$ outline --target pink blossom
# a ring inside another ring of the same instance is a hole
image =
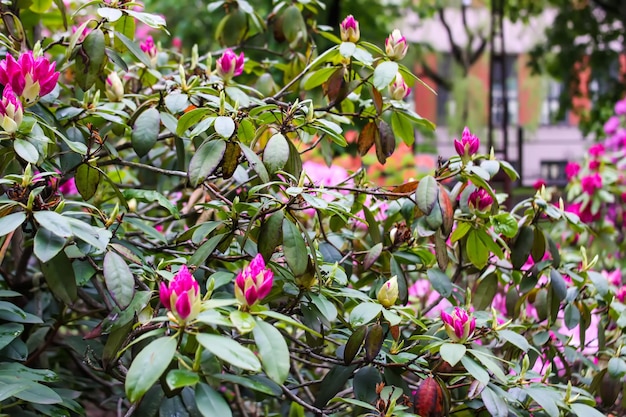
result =
[[[480,142],[479,138],[471,133],[468,127],[465,127],[463,131],[461,140],[454,139],[454,146],[456,151],[459,156],[467,158],[477,153],[479,149]]]
[[[617,116],[626,114],[626,99],[623,99],[615,103],[615,105],[614,110]]]
[[[247,267],[243,268],[235,279],[235,295],[237,299],[243,307],[250,307],[267,296],[271,292],[273,281],[273,273],[270,269],[266,267],[264,260],[261,254],[257,254]]]
[[[140,45],[141,50],[149,56],[147,57],[153,58],[157,56],[158,52],[156,45],[153,40],[152,36],[147,36],[146,38]]]
[[[571,179],[577,176],[580,170],[580,166],[578,163],[574,162],[568,162],[565,168],[565,173],[569,182],[570,181],[573,180]]]
[[[55,70],[56,62],[50,63],[46,57],[39,57],[35,58],[31,50],[19,56],[17,62],[9,53],[4,60],[0,62],[0,83],[6,86],[10,85],[15,95],[20,96],[27,106],[34,104],[42,97],[50,93],[56,85],[59,77],[59,72]]]
[[[78,194],[78,190],[76,186],[75,180],[76,179],[72,177],[60,185],[58,189],[63,195],[74,195]]]
[[[602,188],[602,177],[597,172],[587,176],[581,178],[581,186],[584,192],[591,195],[598,189]]]
[[[424,306],[430,306],[435,305],[435,307],[429,310],[425,315],[432,318],[439,316],[442,311],[452,306],[450,302],[446,299],[439,300],[440,295],[436,291],[432,290],[430,282],[428,279],[418,279],[413,285],[409,287],[408,291],[410,297],[419,298],[423,305]]]
[[[459,307],[455,307],[451,315],[445,311],[441,311],[441,318],[444,323],[446,331],[451,339],[456,342],[464,342],[472,335],[475,329],[476,319],[468,314],[467,311]]]
[[[589,170],[594,171],[598,170],[601,164],[601,162],[597,160],[590,160],[588,164],[588,166]]]
[[[231,78],[242,74],[244,66],[244,56],[243,52],[238,56],[228,47],[224,52],[221,57],[216,60],[216,64],[217,72],[224,80],[228,80]]]
[[[590,147],[588,151],[590,155],[596,158],[604,154],[605,152],[605,148],[602,144],[598,143]]]
[[[198,283],[185,265],[183,264],[168,286],[163,282],[160,283],[159,290],[160,301],[166,309],[170,310],[175,318],[181,322],[189,321],[196,317],[200,310],[201,306],[201,302]]]
[[[613,135],[617,130],[620,125],[620,121],[619,117],[615,116],[611,116],[605,123],[603,127],[604,131],[606,135]]]
[[[596,214],[591,213],[591,209],[590,204],[587,204],[585,208],[581,210],[582,203],[574,203],[576,204],[571,204],[564,209],[568,212],[574,213],[579,216],[580,220],[585,223],[590,223],[599,219],[600,217],[600,212],[594,213]]]
[[[395,80],[389,86],[389,93],[391,98],[399,101],[404,99],[410,94],[411,90],[408,86],[399,71],[396,75]]]

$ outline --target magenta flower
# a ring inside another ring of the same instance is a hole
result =
[[[385,47],[386,53],[389,58],[394,61],[403,59],[406,55],[408,48],[408,43],[405,37],[401,34],[400,30],[396,29],[388,37],[385,42]]]
[[[476,188],[470,195],[468,199],[468,204],[470,208],[476,210],[481,211],[486,211],[491,208],[491,206],[493,203],[493,198],[485,189],[481,188]]]
[[[402,100],[410,94],[411,90],[408,86],[399,71],[396,75],[394,82],[389,85],[389,92],[392,99],[397,100]]]
[[[578,215],[581,221],[585,223],[590,223],[600,218],[600,211],[594,214],[591,213],[591,204],[587,204],[585,208],[581,210],[582,203],[571,204],[566,207],[565,211]]]
[[[537,179],[533,185],[533,187],[535,190],[539,190],[547,185],[544,179],[540,178],[538,179]]]
[[[626,99],[623,99],[619,101],[615,104],[614,112],[615,110],[616,115],[622,115],[626,114]]]
[[[447,334],[453,341],[463,343],[474,333],[476,319],[472,316],[468,315],[467,311],[459,307],[455,307],[451,315],[445,311],[441,311],[441,318],[444,323]]]
[[[469,159],[469,157],[477,153],[479,149],[480,142],[479,138],[471,133],[468,127],[465,127],[462,133],[462,137],[460,141],[458,139],[454,139],[454,146],[456,151],[462,158]]]
[[[568,162],[568,163],[565,168],[565,173],[569,182],[570,181],[573,180],[571,179],[577,176],[580,170],[580,166],[578,163],[574,162]]]
[[[270,269],[266,267],[264,260],[261,254],[257,254],[247,267],[243,268],[235,280],[235,295],[237,299],[245,309],[252,306],[267,296],[271,290],[273,282],[273,273]]]
[[[64,195],[74,195],[78,194],[78,192],[75,181],[75,178],[70,178],[58,187],[58,191],[62,193]]]
[[[20,96],[26,106],[34,104],[42,97],[50,93],[56,85],[59,77],[59,72],[55,70],[56,62],[50,63],[46,57],[34,57],[32,51],[21,54],[17,61],[9,54],[6,55],[6,59],[0,62],[0,83],[6,86],[10,85],[15,95]]]
[[[351,42],[356,43],[360,38],[359,22],[351,15],[348,15],[340,24],[340,34],[342,42]]]
[[[16,96],[12,89],[11,85],[7,84],[4,89],[0,103],[0,128],[10,134],[15,132],[19,127],[23,118],[23,107],[21,101]]]
[[[156,45],[153,40],[152,36],[147,36],[145,40],[140,43],[140,47],[143,52],[150,58],[152,65],[156,64],[156,62],[158,55],[158,50]]]
[[[243,52],[238,56],[228,47],[224,52],[221,57],[216,60],[216,64],[217,72],[224,80],[228,80],[238,75],[242,74],[244,65],[244,56]]]
[[[177,322],[182,323],[194,319],[200,311],[201,305],[199,286],[197,282],[184,264],[183,264],[168,286],[163,282],[160,283],[159,294],[160,300],[164,307],[170,311]]]
[[[615,134],[617,130],[620,125],[620,121],[619,117],[615,116],[613,116],[607,120],[603,126],[605,134],[610,136],[611,135]]]
[[[596,158],[604,154],[605,152],[605,148],[602,144],[598,143],[590,147],[588,151],[590,155]]]
[[[590,171],[594,171],[598,170],[601,164],[600,161],[596,160],[590,160],[588,164],[588,167]]]
[[[602,188],[603,183],[602,178],[597,172],[595,173],[581,178],[581,186],[584,192],[591,195],[597,190]]]

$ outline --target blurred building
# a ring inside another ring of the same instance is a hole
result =
[[[539,178],[552,179],[555,184],[564,174],[562,170],[566,161],[581,159],[588,145],[577,127],[578,118],[571,112],[558,118],[559,97],[564,87],[558,81],[531,74],[527,64],[531,48],[541,41],[545,28],[550,25],[556,14],[554,10],[547,10],[540,16],[533,18],[527,23],[503,21],[503,45],[495,53],[500,54],[505,62],[504,71],[499,67],[494,71],[493,107],[489,108],[489,42],[478,60],[470,67],[467,76],[455,71],[451,51],[451,37],[456,45],[467,46],[469,33],[481,34],[473,39],[475,50],[480,46],[481,37],[489,39],[491,13],[486,6],[467,7],[464,17],[460,8],[450,8],[444,11],[443,19],[438,16],[421,20],[416,13],[409,12],[403,22],[402,32],[410,42],[432,45],[433,51],[423,56],[423,64],[416,64],[415,73],[438,94],[433,94],[423,85],[416,85],[413,96],[416,112],[437,124],[437,143],[438,153],[445,157],[455,154],[451,139],[460,135],[460,127],[453,122],[460,113],[458,94],[469,94],[470,128],[479,126],[478,133],[486,145],[486,128],[490,111],[496,126],[501,126],[504,113],[504,84],[509,116],[509,143],[507,152],[509,161],[515,164],[520,160],[520,149],[522,163],[523,185],[531,185]],[[443,77],[465,77],[463,91],[449,91],[439,85],[427,74],[434,72]],[[520,135],[520,127],[523,134],[523,145],[521,149],[516,143]],[[588,99],[573,104],[584,107],[589,105]],[[494,140],[497,144],[502,132],[497,130]]]

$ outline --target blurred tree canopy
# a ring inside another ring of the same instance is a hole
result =
[[[561,112],[571,109],[578,103],[572,97],[588,96],[590,101],[582,100],[587,105],[577,109],[581,114],[581,128],[584,133],[599,133],[602,129],[602,122],[612,114],[612,105],[623,96],[625,91],[624,78],[625,61],[623,55],[625,45],[624,32],[626,25],[626,3],[622,0],[549,0],[548,4],[558,11],[553,23],[546,32],[546,42],[538,45],[532,52],[532,65],[535,72],[546,73],[562,81],[569,88],[564,89],[561,99]],[[590,83],[585,82],[581,77],[589,77]]]

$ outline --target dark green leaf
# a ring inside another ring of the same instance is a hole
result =
[[[382,376],[380,371],[375,366],[367,366],[360,369],[355,373],[353,381],[353,388],[356,399],[368,403],[374,402],[377,398],[377,385],[382,382]]]
[[[132,403],[137,402],[160,377],[168,367],[175,354],[177,343],[175,338],[169,337],[162,337],[153,341],[148,345],[142,349],[132,362],[126,376],[125,385],[125,391],[128,398]]]
[[[219,358],[233,365],[242,369],[257,372],[261,370],[261,365],[259,361],[252,351],[244,347],[234,340],[227,337],[211,334],[197,334],[197,341],[208,351],[212,353]]]
[[[285,218],[282,223],[283,235],[283,249],[287,263],[295,276],[299,276],[305,273],[309,260],[306,245],[304,240],[297,225],[287,218]]]
[[[141,113],[136,119],[133,128],[131,136],[131,143],[135,151],[139,157],[143,157],[153,148],[157,141],[160,128],[160,112],[155,108],[149,108]]]
[[[0,236],[6,235],[12,232],[23,223],[26,219],[26,214],[23,212],[17,212],[5,216],[0,218]]]
[[[268,217],[263,223],[259,231],[258,250],[266,261],[268,261],[278,245],[282,244],[283,231],[282,231],[284,215],[284,210],[279,210]]]
[[[342,389],[357,367],[356,365],[346,366],[336,365],[326,374],[320,384],[320,389],[317,394],[314,404],[314,406],[319,408],[324,406]]]
[[[196,387],[195,392],[196,405],[203,417],[214,417],[218,416],[223,417],[232,417],[232,412],[227,402],[220,394],[207,384],[203,383],[199,383]]]
[[[100,180],[100,172],[95,168],[86,163],[79,165],[76,174],[75,179],[75,183],[77,188],[83,199],[88,200],[95,194]]]
[[[449,277],[443,272],[437,268],[430,268],[427,272],[428,279],[433,287],[439,294],[445,298],[449,297],[452,293],[453,286],[451,281]]]
[[[290,368],[290,357],[288,347],[281,333],[272,325],[266,322],[261,319],[257,319],[257,324],[253,330],[254,339],[258,348],[263,369],[269,378],[278,384],[282,384],[288,377]]]
[[[221,162],[226,148],[226,142],[222,140],[209,140],[200,145],[192,157],[189,166],[189,178],[192,185],[196,186],[202,182],[217,169]]]
[[[116,253],[110,251],[104,256],[103,269],[103,273],[106,285],[117,304],[123,309],[129,305],[134,295],[134,277],[128,266],[122,257]]]
[[[474,306],[476,310],[483,310],[490,306],[496,293],[498,289],[498,279],[496,274],[494,273],[488,275],[481,279],[473,295],[472,299]]]
[[[166,379],[166,383],[168,384],[169,388],[173,390],[187,386],[192,386],[198,383],[200,379],[198,373],[185,369],[173,369],[167,374]]]
[[[72,304],[77,296],[77,288],[72,263],[64,252],[61,251],[49,261],[41,263],[42,272],[50,289],[55,296],[64,303],[68,305]]]
[[[242,143],[239,144],[245,157],[251,169],[255,171],[259,177],[261,181],[266,182],[266,183],[270,181],[269,175],[263,163],[256,153],[252,150]]]

